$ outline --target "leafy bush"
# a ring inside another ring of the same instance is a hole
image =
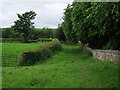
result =
[[[52,38],[40,38],[36,39],[39,41],[43,41],[47,42],[52,41]]]
[[[35,28],[33,29],[32,29],[31,33],[31,37],[29,37],[33,40],[35,40],[39,38],[54,38],[55,36],[55,30],[53,29],[48,28],[44,28],[40,29]]]
[[[23,38],[0,38],[0,41],[5,42],[10,42],[19,41],[23,41]],[[41,41],[42,42],[48,42],[52,41],[52,38],[37,38],[39,39],[28,41],[33,43]]]
[[[62,42],[65,42],[66,41],[65,32],[64,34],[62,25],[58,25],[60,26],[56,29],[56,35],[55,33],[56,37],[57,38]]]
[[[53,40],[50,38],[39,38],[35,40],[34,40],[29,41],[33,43],[38,42],[49,42]]]
[[[15,31],[11,28],[1,28],[2,36],[2,38],[21,38],[22,37],[21,34]]]
[[[43,61],[48,58],[52,56],[55,52],[62,50],[61,44],[60,43],[57,39],[53,39],[49,44],[39,46],[39,47],[31,51],[25,52],[21,55],[23,55],[23,59],[21,65],[32,65],[39,61]]]
[[[32,28],[29,33],[30,33],[29,38],[29,39],[33,40],[37,40],[39,38],[55,38],[55,34],[56,30],[55,29],[47,28],[38,29],[36,28]],[[2,34],[2,38],[23,38],[23,34],[19,32],[18,31],[13,29],[14,28],[1,28],[0,31]]]

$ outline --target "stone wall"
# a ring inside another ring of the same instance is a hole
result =
[[[120,51],[116,50],[101,50],[93,49],[92,52],[93,53],[93,57],[97,58],[103,61],[109,60],[117,62],[120,62]]]
[[[112,60],[110,61],[115,61],[116,63],[120,63],[120,51],[118,50],[104,50],[94,49],[87,47],[85,47],[80,41],[79,43],[80,47],[86,49],[92,52],[94,58],[97,58],[103,61]],[[82,46],[83,47],[81,47],[81,46]]]

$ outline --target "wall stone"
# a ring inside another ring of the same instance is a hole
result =
[[[80,42],[77,43],[81,46],[80,47],[82,46],[82,48],[86,49],[92,52],[94,58],[97,58],[103,61],[105,61],[109,60],[113,61],[117,63],[120,63],[120,51],[118,50],[107,50],[93,49],[85,46]]]
[[[117,62],[120,62],[120,51],[116,50],[101,50],[93,49],[92,52],[93,53],[93,57],[97,58],[103,61],[109,60]]]

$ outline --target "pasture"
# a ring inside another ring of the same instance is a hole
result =
[[[44,43],[2,43],[2,54],[5,55],[21,55],[22,53],[22,52],[31,50],[32,49],[36,48],[41,45],[48,43],[48,42]]]
[[[50,42],[42,43],[21,43],[15,42],[17,43],[13,42],[15,43],[11,42],[13,43],[2,43],[2,65],[6,66],[7,65],[11,66],[15,66],[19,64],[22,58],[22,54],[23,52],[31,50],[36,48],[41,45],[43,45],[48,43]]]
[[[51,58],[42,63],[38,63],[32,66],[14,67],[3,67],[3,71],[2,73],[3,77],[2,84],[3,88],[117,88],[118,86],[118,66],[115,64],[109,61],[105,62],[103,62],[97,59],[95,59],[90,56],[81,50],[78,45],[62,45],[64,49],[62,50],[64,51],[59,52]]]

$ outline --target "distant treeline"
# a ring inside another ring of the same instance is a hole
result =
[[[32,30],[31,28],[30,38],[31,40],[35,40],[39,38],[55,38],[56,36],[56,30],[54,29],[49,28],[45,28],[39,29],[33,28]],[[21,34],[18,32],[17,32],[11,28],[1,28],[2,32],[2,38],[23,38]]]

